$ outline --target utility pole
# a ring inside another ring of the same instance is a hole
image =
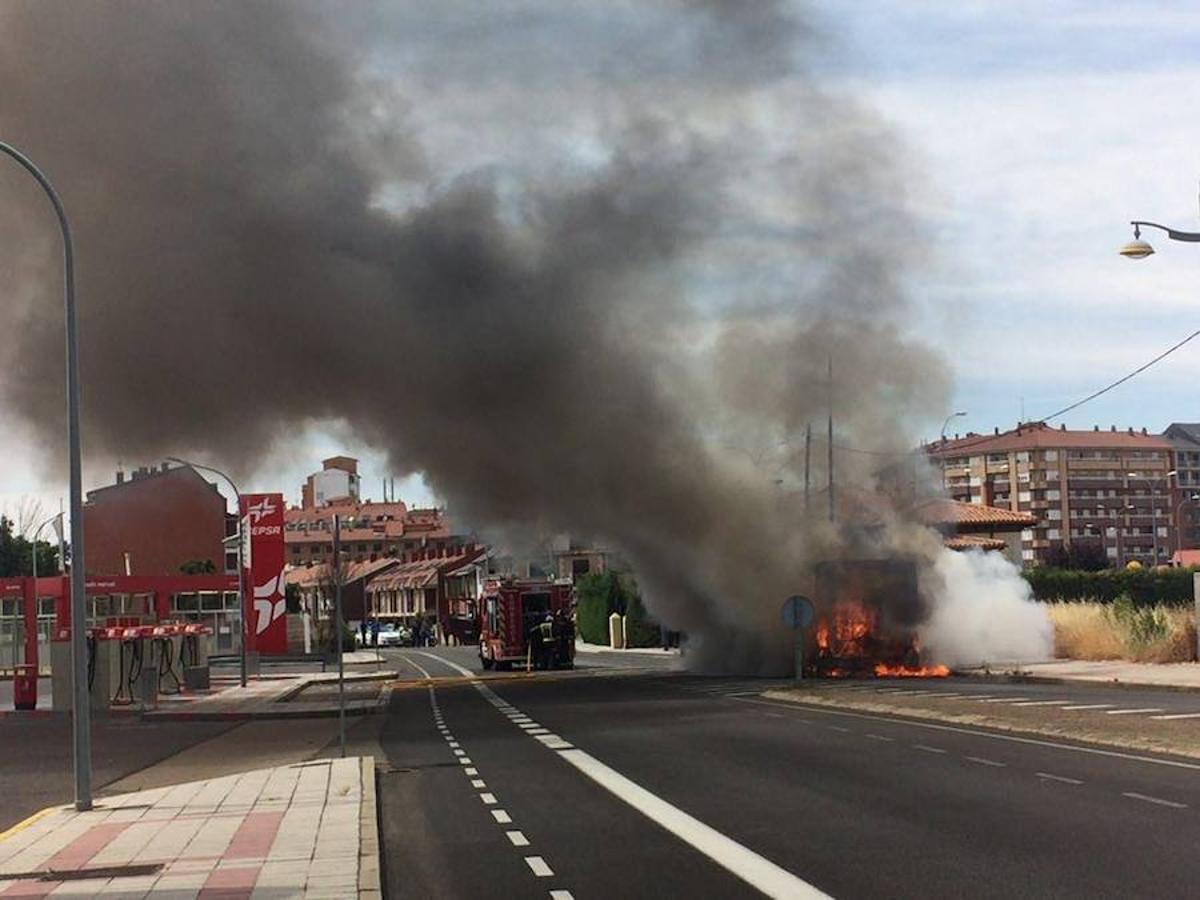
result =
[[[807,514],[810,502],[810,487],[811,481],[810,472],[811,450],[811,442],[812,432],[811,423],[806,423],[804,454],[804,509]]]
[[[828,482],[829,494],[829,522],[835,521],[835,497],[833,423],[833,379],[832,358],[830,357],[828,363],[828,405],[829,409],[828,422],[827,451]]]
[[[337,651],[339,706],[339,738],[341,757],[346,758],[345,711],[345,697],[342,610],[342,579],[340,537],[340,515],[335,514],[334,519],[332,572],[334,577],[335,595],[335,616],[334,629]]]

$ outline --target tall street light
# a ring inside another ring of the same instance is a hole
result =
[[[947,416],[940,431],[940,437],[942,441],[946,441],[946,432],[949,422],[953,419],[959,417],[965,417],[968,413],[964,411],[956,411]]]
[[[249,618],[244,585],[244,548],[246,536],[243,532],[243,521],[241,511],[241,494],[239,488],[227,474],[218,469],[179,458],[168,456],[165,460],[211,473],[225,480],[233,491],[238,522],[237,536],[238,540],[237,559],[238,591],[241,623],[240,684],[244,689],[247,685],[247,648],[249,633]]]
[[[90,733],[91,720],[87,673],[85,567],[83,521],[83,497],[81,471],[81,393],[78,359],[78,337],[74,285],[74,254],[69,224],[62,202],[48,177],[25,155],[7,143],[0,141],[0,150],[21,165],[38,183],[49,199],[58,221],[63,241],[64,299],[66,327],[68,441],[70,490],[71,590],[71,615],[72,705],[75,805],[77,810],[84,811],[92,809],[92,783]]]
[[[1122,246],[1118,252],[1127,258],[1134,259],[1143,259],[1155,253],[1154,248],[1147,242],[1141,239],[1141,227],[1148,227],[1164,231],[1170,239],[1183,242],[1200,242],[1200,233],[1181,231],[1152,222],[1135,220],[1131,222],[1134,228],[1134,239]]]
[[[1160,476],[1150,476],[1132,472],[1127,473],[1128,478],[1136,480],[1143,480],[1150,483],[1150,493],[1153,539],[1153,565],[1157,566],[1159,562],[1159,549],[1157,529],[1157,505],[1154,492],[1156,486],[1160,480],[1166,484],[1169,496],[1170,483],[1169,479],[1177,474],[1177,470],[1171,470]]]

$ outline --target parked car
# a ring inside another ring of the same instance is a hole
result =
[[[406,626],[386,625],[380,628],[378,639],[378,645],[382,647],[395,646],[393,647],[405,646],[410,642],[410,631]]]

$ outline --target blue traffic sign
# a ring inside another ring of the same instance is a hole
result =
[[[782,615],[784,623],[787,627],[794,629],[805,628],[812,623],[814,616],[814,609],[810,600],[804,596],[794,595],[783,602]]]

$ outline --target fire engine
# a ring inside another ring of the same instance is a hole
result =
[[[480,601],[479,626],[479,654],[483,669],[511,668],[514,663],[541,668],[572,668],[574,659],[574,624],[572,584],[568,581],[532,580],[493,578],[485,581]],[[547,621],[550,627],[542,628]]]

